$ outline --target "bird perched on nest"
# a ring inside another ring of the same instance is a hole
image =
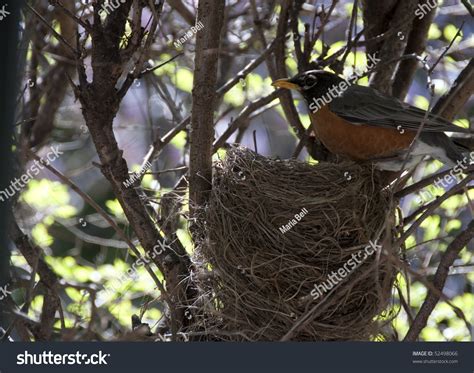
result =
[[[301,93],[309,106],[311,123],[316,136],[331,153],[344,156],[356,161],[372,160],[380,170],[400,171],[404,164],[406,169],[412,166],[428,155],[450,166],[467,162],[460,150],[444,132],[472,133],[470,130],[457,126],[442,118],[383,94],[373,88],[351,84],[337,75],[326,71],[312,70],[300,74],[290,79],[280,79],[273,82],[273,86],[289,89],[295,89]],[[408,153],[410,147],[422,122],[423,126],[419,136]]]

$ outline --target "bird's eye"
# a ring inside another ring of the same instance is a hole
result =
[[[303,89],[307,90],[308,89],[312,88],[317,82],[317,78],[313,75],[307,75],[304,79]]]

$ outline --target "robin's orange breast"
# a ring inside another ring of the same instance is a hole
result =
[[[416,135],[415,131],[407,131],[401,133],[395,129],[381,128],[365,125],[354,125],[331,112],[327,106],[324,106],[315,113],[310,114],[313,129],[320,140],[329,151],[334,154],[344,155],[355,160],[364,160],[392,156],[408,148]]]

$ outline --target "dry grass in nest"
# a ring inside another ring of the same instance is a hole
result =
[[[315,284],[327,283],[330,274],[339,270],[356,253],[368,245],[369,240],[376,240],[384,229],[389,207],[389,199],[376,172],[370,167],[363,167],[350,162],[337,164],[323,163],[312,165],[294,160],[282,160],[266,158],[244,148],[234,148],[228,152],[226,158],[215,164],[212,194],[209,205],[202,209],[197,224],[203,238],[197,241],[195,257],[200,298],[196,302],[197,312],[190,330],[214,340],[278,341],[298,324],[290,340],[304,341],[367,340],[380,333],[380,319],[390,300],[396,270],[385,255],[374,254],[370,256],[331,291],[314,300],[311,294]],[[284,234],[279,229],[303,209],[308,211],[297,224]]]

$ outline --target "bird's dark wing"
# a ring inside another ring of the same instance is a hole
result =
[[[334,99],[329,105],[331,111],[348,121],[354,124],[364,124],[401,130],[408,130],[417,131],[425,117],[426,111],[412,106],[392,97],[387,96],[369,87],[352,85],[340,96]],[[429,113],[424,123],[422,132],[450,132],[473,133],[468,129],[457,126],[446,120],[436,115]]]

